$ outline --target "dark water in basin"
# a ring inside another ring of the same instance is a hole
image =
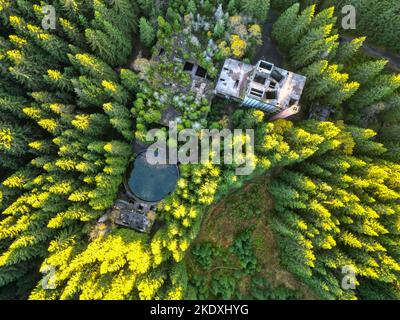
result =
[[[167,195],[175,190],[176,185],[179,174],[178,173],[178,169],[176,165],[151,165],[146,160],[146,153],[141,153],[136,159],[134,163],[133,169],[128,177],[128,185],[134,195],[140,199],[149,202],[158,202],[167,196]]]

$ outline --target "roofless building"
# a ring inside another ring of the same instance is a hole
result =
[[[260,60],[256,66],[250,65],[234,59],[226,59],[216,86],[216,95],[239,102],[244,107],[260,109],[270,115],[272,120],[280,118],[285,118],[291,115],[298,113],[300,109],[299,103],[304,86],[306,81],[306,77],[294,73],[275,66],[275,65],[266,61]]]

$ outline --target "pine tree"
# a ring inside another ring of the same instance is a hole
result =
[[[322,297],[350,299],[340,286],[341,279],[333,271],[346,265],[353,266],[356,270],[361,288],[372,281],[378,281],[382,283],[374,288],[383,295],[387,292],[396,292],[396,274],[399,267],[395,261],[398,254],[391,245],[387,246],[386,237],[392,228],[383,209],[394,213],[400,197],[398,193],[399,183],[393,183],[399,169],[398,165],[380,160],[386,149],[381,145],[370,140],[375,135],[373,131],[352,127],[347,127],[340,125],[338,129],[341,143],[330,144],[321,157],[321,148],[317,156],[310,156],[305,163],[292,167],[290,171],[286,170],[268,186],[276,201],[275,206],[276,213],[271,221],[271,225],[280,238],[283,262],[290,270],[299,276]],[[316,125],[312,122],[305,122],[299,126],[309,129]],[[349,144],[349,147],[342,148],[342,143]],[[318,166],[326,168],[325,174]],[[325,278],[330,272],[329,283]],[[303,174],[305,168],[308,175]]]
[[[289,50],[291,48],[307,33],[314,18],[315,12],[315,5],[303,9],[295,19],[295,20],[288,22],[292,24],[290,33],[286,35],[286,42],[284,45],[285,50]],[[319,25],[314,27],[316,28],[320,27]]]
[[[291,49],[290,53],[291,65],[296,68],[304,67],[314,62],[324,58],[328,56],[331,51],[335,48],[338,35],[330,36],[332,25],[327,25],[316,29],[312,29],[302,38],[298,44]]]
[[[29,126],[25,126],[13,124],[9,122],[0,121],[0,162],[1,166],[7,169],[16,169],[23,162],[24,158],[28,155],[29,151],[28,143],[32,137],[33,131]]]
[[[149,47],[153,44],[155,37],[155,31],[152,25],[143,17],[139,19],[140,38],[141,42],[146,46]]]
[[[1,123],[0,164],[1,170],[0,207],[5,218],[0,218],[0,295],[18,286],[24,287],[24,298],[40,277],[38,264],[48,255],[48,243],[67,230],[79,241],[86,237],[91,228],[82,224],[96,220],[113,202],[129,160],[130,148],[118,142],[104,142],[100,153],[92,152],[88,147],[98,136],[107,134],[116,135],[118,131],[112,131],[110,124],[113,120],[103,113],[102,105],[107,102],[119,101],[126,104],[129,95],[119,83],[119,78],[110,65],[94,54],[86,52],[89,47],[83,33],[85,29],[92,28],[93,32],[104,32],[105,36],[118,37],[110,57],[121,62],[126,51],[130,54],[131,33],[135,26],[134,14],[129,1],[115,1],[108,9],[95,0],[96,15],[91,4],[73,1],[56,3],[60,30],[55,34],[40,29],[42,15],[40,7],[21,0],[12,7],[11,23],[7,28],[8,40],[1,38],[0,59],[9,72],[0,71],[0,110],[4,116]],[[100,14],[114,16],[121,14],[113,31],[106,20],[99,24]],[[91,113],[92,109],[83,114],[80,107],[97,107],[100,113]],[[112,116],[123,117],[126,113],[118,114],[126,108],[122,106]],[[75,45],[67,45],[67,41]]]
[[[375,102],[379,101],[387,97],[397,90],[400,86],[400,75],[388,75],[384,74],[377,77],[372,81],[362,88],[362,90],[359,90],[357,94],[353,96],[350,102],[351,106],[357,109],[370,105]]]
[[[349,75],[338,71],[339,67],[338,65],[329,65],[328,60],[322,60],[314,63],[303,69],[302,71],[308,78],[308,84],[304,92],[305,97],[310,101],[320,98],[323,103],[335,107],[340,106],[343,102],[351,97],[358,89],[360,85],[356,82],[349,82]]]
[[[355,67],[350,68],[350,74],[354,80],[362,84],[366,84],[372,80],[381,73],[387,64],[389,62],[386,60],[373,60],[375,61],[370,61],[356,65]]]
[[[274,24],[272,31],[272,35],[274,39],[278,43],[279,47],[287,49],[293,43],[287,44],[286,43],[289,34],[293,31],[294,25],[298,15],[300,8],[300,4],[296,3],[285,11]]]
[[[340,64],[348,64],[353,59],[355,55],[362,46],[366,38],[367,37],[363,37],[359,38],[356,38],[349,42],[346,42],[338,47],[338,49],[334,58],[335,62],[339,63]]]
[[[241,6],[244,13],[255,18],[257,21],[261,22],[265,21],[268,15],[269,10],[270,6],[270,1],[268,0],[241,0]]]

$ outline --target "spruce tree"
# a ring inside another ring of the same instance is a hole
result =
[[[258,21],[261,23],[267,19],[269,9],[270,5],[270,1],[268,0],[241,0],[241,4],[243,11],[245,14],[253,17]]]
[[[153,44],[155,37],[155,31],[152,25],[143,17],[139,19],[140,38],[141,42],[146,46],[149,47]]]

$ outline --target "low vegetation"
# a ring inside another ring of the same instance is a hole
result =
[[[270,176],[262,176],[247,184],[242,188],[229,195],[209,209],[205,216],[200,233],[185,259],[189,276],[189,285],[186,299],[277,299],[281,300],[290,299],[310,299],[315,298],[311,291],[281,265],[276,241],[268,222],[273,210],[273,201],[267,190],[267,186],[270,180]]]

